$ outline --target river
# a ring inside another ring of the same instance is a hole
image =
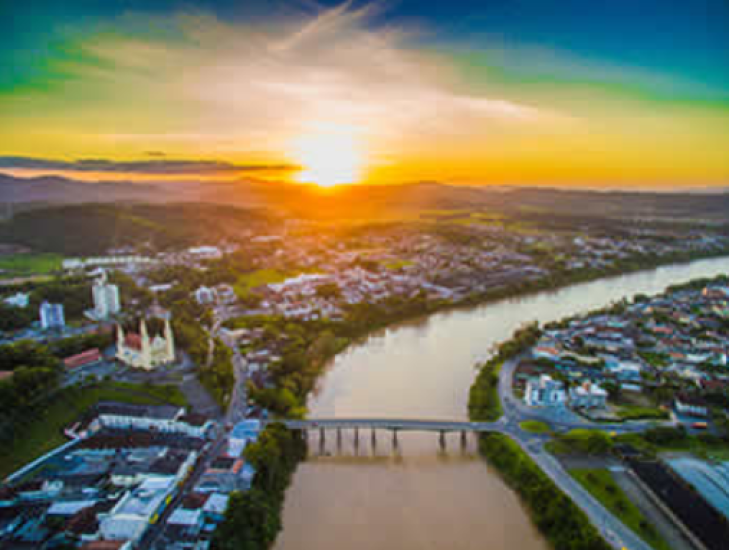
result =
[[[456,434],[449,436],[446,451],[442,451],[434,434],[401,434],[396,448],[388,432],[378,433],[375,447],[368,432],[361,432],[359,446],[355,446],[352,434],[345,434],[340,446],[331,432],[323,445],[315,435],[310,438],[310,457],[300,465],[286,496],[283,518],[284,527],[275,545],[276,550],[504,550],[539,550],[548,548],[514,494],[477,454],[473,439],[463,449]],[[544,323],[600,307],[637,293],[656,294],[670,285],[729,272],[729,257],[671,266],[575,285],[561,289],[470,308],[439,313],[376,332],[336,357],[309,402],[310,417],[377,417],[465,419],[469,387],[474,377],[474,364],[487,358],[494,344],[507,339],[520,325],[535,320]]]

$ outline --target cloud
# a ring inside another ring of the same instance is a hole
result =
[[[46,170],[51,171],[159,175],[209,175],[246,172],[290,172],[299,168],[292,164],[240,164],[210,160],[162,159],[134,161],[116,161],[104,159],[81,159],[70,161],[31,157],[15,156],[0,156],[0,169],[17,170]]]
[[[394,142],[435,140],[436,133],[493,136],[509,127],[537,122],[547,114],[532,106],[471,89],[463,76],[448,57],[423,46],[424,31],[418,28],[377,24],[381,8],[377,3],[355,8],[348,2],[330,9],[304,8],[289,12],[289,16],[256,23],[227,23],[205,14],[180,14],[164,22],[175,29],[172,39],[169,32],[162,38],[133,32],[138,23],[119,22],[117,31],[81,43],[87,62],[67,67],[81,83],[91,79],[96,85],[86,89],[108,90],[119,110],[138,108],[133,101],[158,107],[160,120],[152,130],[134,125],[135,115],[115,122],[107,137],[111,143],[120,136],[142,140],[145,146],[172,148],[192,135],[201,137],[207,150],[228,154],[242,147],[279,154],[286,153],[291,141],[318,127],[346,127],[370,144],[390,148]],[[144,139],[158,139],[154,146]]]

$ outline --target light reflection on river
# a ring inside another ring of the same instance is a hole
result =
[[[379,549],[386,550],[475,550],[540,549],[547,548],[513,494],[476,454],[473,441],[463,450],[456,435],[450,436],[445,454],[441,452],[435,434],[402,434],[395,450],[389,433],[378,433],[376,450],[372,449],[369,432],[360,432],[359,447],[355,448],[352,434],[346,434],[339,451],[334,433],[330,433],[323,448],[315,435],[310,441],[311,457],[299,467],[287,495],[283,518],[284,528],[275,546],[277,550]],[[509,337],[518,326],[536,319],[543,323],[599,307],[635,293],[658,293],[669,285],[729,272],[729,258],[701,261],[577,285],[562,290],[498,302],[489,305],[437,314],[376,333],[336,358],[310,403],[310,417],[383,417],[452,419],[466,419],[467,394],[474,375],[473,364],[488,357],[492,345]]]

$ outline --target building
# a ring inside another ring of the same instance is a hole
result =
[[[102,402],[97,405],[96,412],[97,416],[90,426],[91,431],[97,431],[103,428],[126,430],[132,430],[153,431],[159,433],[181,434],[191,437],[204,438],[215,423],[206,417],[194,414],[187,414],[184,408],[173,406],[155,406],[124,404],[109,402]]]
[[[105,540],[130,541],[135,543],[141,538],[150,524],[156,522],[168,499],[173,493],[175,489],[175,477],[157,477],[147,479],[135,489],[127,492],[100,522],[100,533]]]
[[[65,325],[64,309],[62,304],[54,304],[47,302],[43,302],[40,307],[40,320],[42,329],[46,330],[55,328],[62,329]]]
[[[539,378],[533,378],[527,381],[524,399],[528,406],[560,406],[566,404],[567,396],[563,383],[552,379],[549,375],[542,374]]]
[[[175,349],[173,333],[169,319],[167,318],[164,325],[164,334],[150,338],[144,319],[140,320],[140,334],[130,333],[125,335],[122,325],[117,325],[117,359],[123,363],[134,368],[140,368],[148,371],[162,365],[171,363],[175,361]]]
[[[573,408],[584,409],[589,409],[604,408],[606,405],[608,393],[598,385],[587,381],[582,384],[569,390],[569,403]]]
[[[7,297],[3,300],[6,305],[19,308],[24,308],[28,307],[30,299],[30,294],[26,293],[19,292]]]
[[[119,313],[121,309],[120,304],[120,299],[118,285],[109,284],[106,272],[102,271],[101,276],[95,280],[92,287],[92,291],[94,306],[93,316],[97,319],[107,319],[111,316]]]
[[[188,249],[188,253],[189,255],[199,259],[218,259],[222,257],[222,251],[218,247],[212,246],[200,246],[198,247],[193,247]]]
[[[681,415],[704,418],[708,417],[708,407],[705,401],[700,396],[683,393],[679,393],[675,398],[674,405],[676,412]]]
[[[99,349],[97,347],[72,356],[65,358],[63,362],[65,369],[69,371],[73,371],[82,369],[86,367],[95,365],[101,362],[103,358]]]
[[[91,267],[104,266],[126,267],[144,264],[148,265],[155,263],[155,260],[150,258],[132,255],[120,255],[118,256],[95,257],[83,258],[71,258],[63,260],[62,264],[63,270],[77,270]]]
[[[195,298],[198,303],[202,305],[215,303],[216,299],[216,293],[215,289],[203,286],[200,286],[194,293]]]

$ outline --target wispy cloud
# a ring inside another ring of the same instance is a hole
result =
[[[70,161],[31,157],[17,156],[0,156],[0,169],[19,170],[74,172],[157,175],[206,175],[229,174],[248,172],[290,172],[299,168],[292,164],[240,164],[211,160],[163,159],[132,161],[116,161],[104,159],[81,159]]]
[[[161,120],[153,137],[162,148],[182,142],[185,135],[203,136],[207,148],[228,154],[243,146],[265,151],[285,152],[292,139],[321,126],[348,127],[368,142],[387,147],[406,138],[414,144],[427,132],[453,133],[453,129],[471,128],[468,133],[491,137],[509,125],[524,125],[548,115],[535,108],[502,97],[473,92],[447,57],[419,47],[420,29],[376,25],[374,17],[380,8],[376,3],[357,8],[346,3],[331,9],[301,9],[289,17],[255,25],[226,23],[207,15],[179,15],[172,20],[176,38],[153,38],[120,32],[85,41],[81,46],[90,61],[67,67],[81,83],[96,82],[94,89],[108,90],[123,111],[127,100],[118,90],[130,90],[135,101],[144,96],[146,104],[159,104]],[[140,140],[152,137],[148,129],[119,121],[106,139],[139,136]]]

